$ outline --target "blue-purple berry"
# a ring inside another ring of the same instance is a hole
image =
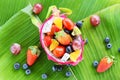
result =
[[[60,66],[57,66],[57,71],[62,71],[63,67],[62,69],[62,66],[58,65]]]
[[[104,41],[106,42],[104,43],[109,43],[110,42],[110,38],[108,37],[106,37]]]
[[[88,42],[88,38],[85,39],[85,44],[89,43]]]
[[[120,48],[118,48],[118,52],[120,52]]]
[[[94,61],[93,64],[94,67],[97,67],[99,63],[98,61]]]
[[[14,65],[14,69],[18,70],[19,68],[20,70],[20,63],[15,63]]]
[[[24,65],[23,63],[23,69],[27,69],[28,67],[29,66],[25,63]]]
[[[69,67],[73,66],[70,64],[65,65],[68,67]]]
[[[106,45],[108,49],[112,48],[112,44],[110,43],[109,43]]]
[[[29,69],[28,69],[25,71],[26,75],[30,75],[31,74],[31,70]]]
[[[77,23],[76,21],[76,26],[79,28],[81,28],[83,24],[83,22],[82,21],[78,21]]]
[[[57,71],[57,66],[55,65],[52,66],[52,71]]]
[[[47,73],[46,75],[45,73],[41,75],[42,79],[47,79],[48,78]]]
[[[65,77],[70,77],[72,75],[71,71],[67,71],[65,75],[67,76]]]

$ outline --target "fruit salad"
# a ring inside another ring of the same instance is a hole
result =
[[[81,60],[82,62],[83,57],[82,57],[84,46],[84,40],[82,38],[81,32],[79,28],[80,27],[77,27],[75,23],[69,18],[66,16],[70,15],[67,13],[70,13],[70,10],[66,8],[59,8],[59,10],[56,6],[52,6],[51,11],[52,9],[52,14],[50,14],[48,18],[46,20],[42,25],[40,31],[40,39],[42,46],[46,53],[48,57],[48,59],[53,61],[57,63],[62,65],[66,65],[70,64],[74,66],[75,65],[77,65]]]

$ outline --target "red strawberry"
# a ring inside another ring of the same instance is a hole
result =
[[[97,72],[102,73],[100,72],[104,72],[110,68],[113,64],[113,56],[112,58],[107,56],[103,58],[102,58],[99,64],[98,63]]]
[[[47,47],[52,43],[52,40],[50,36],[45,36],[44,38],[44,42]]]
[[[72,38],[71,37],[71,36],[63,31],[60,31],[54,34],[57,35],[55,37],[62,45],[66,45],[70,44]]]
[[[73,21],[68,18],[66,18],[63,20],[63,24],[66,29],[71,30],[74,28],[74,23],[72,22]]]
[[[55,57],[59,58],[63,56],[65,53],[65,47],[63,46],[58,46],[53,50],[53,55],[54,53]]]
[[[53,36],[55,32],[61,31],[60,30],[56,25],[52,25],[51,32],[48,32],[47,35]]]
[[[39,56],[40,55],[40,51],[37,46],[31,46],[28,48],[27,55],[27,64],[30,66],[32,66],[35,62]]]

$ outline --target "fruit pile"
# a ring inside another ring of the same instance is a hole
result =
[[[52,15],[46,20],[42,26],[41,30],[40,31],[41,40],[42,46],[48,55],[48,59],[53,60],[53,61],[58,63],[61,64],[70,64],[75,65],[79,63],[82,59],[82,53],[84,44],[84,40],[83,42],[81,35],[81,31],[80,31],[78,26],[73,23],[71,19],[67,18],[66,16],[62,14],[62,17],[59,13],[56,15]],[[56,9],[57,11],[55,12],[61,12]]]

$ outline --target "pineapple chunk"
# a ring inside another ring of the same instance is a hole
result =
[[[55,49],[59,44],[57,40],[53,39],[52,38],[52,42],[49,48],[50,50],[51,51]]]
[[[76,51],[71,53],[70,56],[70,60],[76,62],[76,61],[80,55],[81,54],[81,50],[76,50]]]
[[[62,18],[58,17],[55,17],[54,20],[54,24],[60,29],[62,29]]]
[[[72,33],[73,36],[80,35],[81,35],[81,32],[79,28],[75,26]]]

